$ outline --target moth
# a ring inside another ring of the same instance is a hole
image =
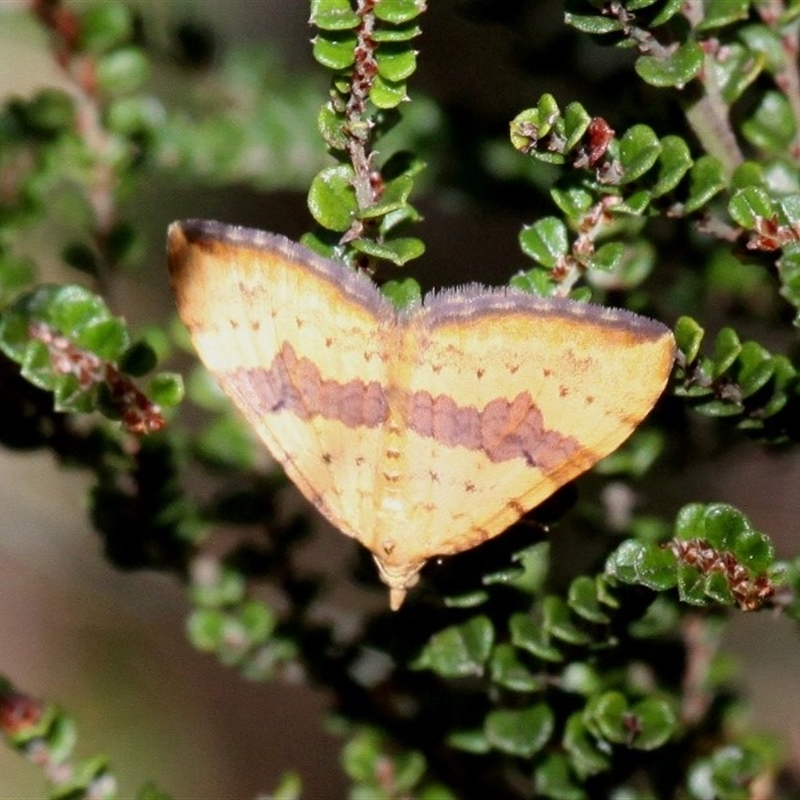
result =
[[[466,550],[496,536],[559,488],[616,449],[643,420],[664,390],[674,360],[675,342],[667,326],[632,313],[559,298],[539,298],[518,290],[474,285],[434,292],[407,308],[397,309],[365,275],[276,234],[201,219],[172,223],[168,233],[168,264],[179,311],[200,357],[299,489],[337,528],[369,549],[390,592],[390,607],[398,609],[427,559]]]

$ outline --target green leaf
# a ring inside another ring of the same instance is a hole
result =
[[[717,572],[713,572],[703,577],[702,582],[698,584],[698,589],[702,589],[703,596],[698,595],[697,600],[697,605],[702,605],[707,604],[707,598],[720,605],[727,606],[733,605],[735,601],[729,580],[723,575]],[[680,597],[681,586],[679,581],[679,595]]]
[[[379,47],[376,55],[378,74],[387,81],[398,83],[405,80],[413,74],[416,68],[416,52],[404,43],[397,44],[389,43]]]
[[[516,649],[508,643],[502,643],[497,646],[493,652],[490,664],[491,679],[495,683],[515,692],[533,692],[540,691],[545,688],[546,682],[544,678],[535,675],[520,661]]]
[[[152,96],[135,95],[114,98],[108,104],[105,115],[105,122],[110,130],[127,137],[136,136],[154,136],[161,131],[166,123],[166,115],[165,108],[159,100]]]
[[[741,403],[734,397],[721,400],[711,400],[704,402],[695,404],[694,408],[700,413],[710,417],[722,418],[738,416],[742,414],[744,409]]]
[[[539,659],[552,662],[560,662],[564,658],[562,654],[550,641],[548,633],[544,630],[544,626],[536,621],[532,616],[522,613],[513,614],[509,621],[509,628],[512,644],[531,653]]]
[[[409,23],[401,26],[385,27],[380,27],[373,32],[373,38],[376,43],[395,42],[407,42],[421,34],[421,28],[417,25]]]
[[[648,126],[640,124],[632,127],[626,131],[619,143],[619,157],[623,169],[623,173],[620,183],[624,185],[636,180],[652,168],[661,154],[661,145],[654,131]]]
[[[237,611],[237,616],[242,625],[244,631],[251,646],[265,642],[271,636],[277,624],[277,618],[274,612],[263,601],[252,599],[242,604]]]
[[[582,33],[597,35],[620,31],[624,28],[621,21],[606,16],[592,15],[579,15],[568,12],[564,14],[564,22]]]
[[[97,54],[110,50],[123,44],[132,38],[134,30],[133,14],[127,6],[120,2],[103,2],[105,3],[90,6],[81,14],[79,29],[79,41],[81,49]]]
[[[511,143],[516,149],[527,153],[534,147],[538,139],[539,117],[537,109],[527,109],[521,112],[509,123],[510,137]]]
[[[552,274],[549,269],[538,267],[521,274],[515,275],[510,279],[509,284],[512,288],[518,289],[527,293],[542,297],[546,297],[552,295],[558,286],[552,279]]]
[[[678,721],[672,706],[666,699],[655,697],[649,697],[635,704],[631,710],[632,722],[635,728],[635,732],[631,740],[631,746],[635,749],[645,751],[651,751],[663,746],[670,739],[677,729]]]
[[[399,280],[392,280],[388,281],[381,286],[381,293],[392,301],[396,308],[405,308],[420,302],[421,298],[421,288],[416,280],[409,278]]]
[[[555,98],[550,94],[543,94],[537,102],[536,113],[535,117],[529,120],[536,122],[539,139],[546,136],[556,129],[562,118],[561,112],[558,104]],[[525,112],[517,118],[524,118]]]
[[[4,308],[17,298],[22,292],[30,288],[34,278],[34,268],[32,263],[25,259],[14,256],[0,249],[0,309]]]
[[[484,616],[477,616],[464,623],[449,627],[433,635],[414,664],[415,669],[429,669],[445,677],[461,677],[473,675],[482,675],[494,641],[494,629],[489,619]]]
[[[26,124],[38,134],[51,135],[72,129],[75,123],[76,117],[75,102],[66,92],[56,89],[43,89],[36,94],[21,110]]]
[[[115,410],[112,402],[106,402],[107,396],[99,396],[99,390],[103,388],[103,384],[98,385],[96,392],[94,387],[87,389],[83,387],[75,376],[70,374],[56,377],[50,386],[53,392],[55,409],[60,412],[71,413],[89,413],[97,408],[114,420],[119,417]],[[25,365],[23,365],[23,375],[33,381],[32,377],[28,375]]]
[[[493,748],[511,755],[528,758],[541,750],[551,738],[555,723],[553,713],[547,705],[542,703],[523,710],[493,710],[487,716],[484,723],[487,740]]]
[[[791,105],[785,94],[775,91],[769,91],[764,93],[759,102],[754,113],[742,123],[741,129],[744,136],[755,146],[775,155],[783,155],[792,142],[797,132],[797,123],[793,113]]]
[[[476,608],[489,600],[489,594],[486,590],[478,590],[465,592],[457,595],[449,595],[444,598],[445,606],[449,608]]]
[[[577,146],[583,137],[591,123],[591,116],[581,104],[577,102],[572,102],[564,109],[564,123],[565,151],[569,152]]]
[[[407,223],[417,222],[422,219],[421,215],[409,204],[407,203],[393,210],[386,213],[380,221],[379,228],[380,234],[387,239],[394,229]],[[419,252],[424,252],[424,244],[423,249]]]
[[[654,543],[645,543],[634,540],[626,540],[607,559],[605,569],[606,573],[625,583],[643,585],[655,591],[661,591],[674,587],[676,582],[675,560],[670,551],[661,547]]]
[[[94,320],[83,326],[81,330],[73,332],[73,340],[76,345],[91,352],[104,360],[114,362],[118,361],[129,346],[129,334],[121,320],[114,318]]]
[[[775,552],[773,543],[766,535],[752,528],[748,522],[747,526],[738,534],[732,548],[739,562],[746,566],[752,573],[757,574],[764,572],[773,567],[775,562]]]
[[[572,645],[587,645],[592,640],[589,635],[574,624],[569,607],[565,601],[558,596],[550,595],[543,600],[543,626],[547,632],[555,638]]]
[[[610,764],[609,755],[599,750],[589,732],[580,712],[575,712],[568,718],[562,742],[564,747],[570,758],[570,762],[579,779],[584,780],[588,777],[601,773],[608,769]]]
[[[631,737],[631,729],[628,724],[629,712],[627,700],[620,691],[608,691],[600,695],[593,697],[587,706],[585,717],[595,726],[602,737],[611,742],[619,744],[627,744]]]
[[[584,188],[578,186],[563,188],[557,186],[550,190],[550,195],[557,207],[568,217],[573,220],[579,220],[588,212],[594,202],[594,198],[592,194]]]
[[[244,599],[247,589],[245,580],[242,574],[231,568],[209,560],[198,564],[189,589],[189,596],[192,603],[197,606],[212,609],[216,609],[241,603]]]
[[[765,386],[773,376],[777,362],[772,358],[767,350],[754,341],[743,342],[736,367],[736,381],[740,388],[743,398],[749,398]]]
[[[686,362],[690,364],[694,362],[698,357],[700,348],[705,332],[703,328],[693,319],[689,317],[683,316],[677,320],[674,330],[677,346],[679,350],[685,355]]]
[[[244,470],[253,468],[255,458],[252,432],[237,416],[218,416],[203,429],[193,442],[197,455],[208,464],[221,469],[233,469]]]
[[[735,169],[731,179],[730,189],[733,191],[751,186],[757,186],[763,188],[769,184],[765,176],[764,165],[751,161],[744,161]]]
[[[54,390],[58,383],[70,379],[70,386],[73,390],[77,389],[76,379],[69,375],[65,376],[57,375],[53,368],[50,356],[45,346],[40,342],[36,341],[30,343],[21,353],[17,359],[22,367],[22,374],[35,386],[50,391]],[[16,354],[9,352],[4,343],[4,351],[13,358]],[[0,326],[4,322],[0,319]]]
[[[646,83],[658,87],[671,87],[682,88],[700,73],[704,62],[704,53],[699,43],[694,41],[688,41],[683,43],[667,56],[641,56],[635,63],[636,72]]]
[[[148,387],[148,395],[153,402],[162,407],[171,407],[179,404],[182,400],[184,396],[184,387],[181,375],[174,373],[161,373],[153,378]]]
[[[751,53],[758,53],[763,55],[767,69],[773,74],[780,72],[786,66],[786,53],[783,40],[778,30],[763,24],[754,24],[738,28],[737,35],[746,45],[747,50]]]
[[[782,217],[783,221],[790,225],[794,225],[800,222],[800,194],[789,194],[781,197],[778,204]]]
[[[703,512],[704,534],[702,538],[706,539],[713,547],[723,550],[734,550],[736,541],[740,534],[749,528],[749,524],[745,517],[736,509],[729,505],[721,503],[715,503],[705,506]]]
[[[385,215],[402,207],[407,204],[408,198],[413,188],[413,178],[408,175],[401,175],[386,182],[384,186],[384,190],[379,200],[371,206],[361,210],[358,215],[360,219],[372,219]]]
[[[602,689],[603,680],[596,670],[587,663],[574,661],[566,666],[561,676],[561,687],[563,691],[578,694],[588,698]]]
[[[701,156],[695,163],[690,173],[690,183],[689,196],[684,205],[684,214],[690,214],[704,207],[712,198],[726,187],[726,182],[722,165],[717,159],[711,156]]]
[[[778,265],[781,282],[780,294],[797,308],[800,308],[800,248],[796,247],[786,247]],[[796,317],[795,324],[798,325],[798,317]]]
[[[221,644],[226,621],[225,615],[222,611],[215,609],[196,609],[190,613],[187,622],[187,635],[193,647],[202,652],[216,652]]]
[[[739,745],[732,744],[716,748],[710,758],[699,759],[691,765],[687,782],[695,797],[712,800],[719,798],[726,800],[751,800],[753,776],[762,774],[766,768],[763,758],[756,752],[745,749]]]
[[[59,332],[71,340],[76,340],[87,326],[106,321],[111,317],[103,299],[82,287],[73,284],[59,287],[45,287],[31,296],[28,306],[32,318],[47,322]]]
[[[536,595],[542,592],[549,573],[549,563],[550,547],[549,542],[543,541],[525,548],[514,555],[512,560],[521,566],[521,572],[515,574],[508,579],[509,585],[528,593]]]
[[[392,81],[378,74],[375,79],[370,90],[369,98],[378,109],[391,109],[396,107],[408,99],[405,81]]]
[[[56,713],[47,731],[47,738],[48,756],[54,764],[62,763],[72,757],[77,739],[77,731],[74,721],[64,713]]]
[[[74,341],[89,325],[106,322],[105,307],[99,297],[92,295],[76,286],[66,286],[51,293],[39,292],[32,298],[32,303],[23,311],[25,322],[44,321],[53,329],[56,335],[60,334],[70,341]],[[31,334],[26,329],[26,342]]]
[[[342,150],[346,149],[348,142],[348,138],[344,126],[342,117],[329,103],[322,106],[319,111],[317,119],[318,128],[326,144],[333,150]]]
[[[742,345],[736,332],[731,328],[722,328],[715,338],[713,358],[713,376],[717,378],[725,374],[732,366],[740,354]]]
[[[312,181],[308,196],[308,207],[315,220],[324,227],[330,230],[341,232],[348,230],[358,211],[355,193],[353,186],[354,174],[352,167],[348,165],[339,165],[326,168],[316,175]]]
[[[589,267],[594,270],[605,272],[611,272],[620,266],[626,251],[625,243],[615,241],[605,243],[598,248],[589,260]]]
[[[648,240],[641,238],[634,238],[623,245],[619,260],[613,261],[610,271],[603,273],[596,270],[588,273],[586,277],[589,283],[593,286],[615,290],[631,292],[643,283],[651,273],[656,263],[657,255],[655,248]]]
[[[551,269],[557,265],[562,257],[566,255],[569,246],[567,229],[562,220],[556,217],[546,217],[529,226],[524,226],[519,236],[522,251],[531,258],[546,267]]]
[[[772,201],[768,193],[762,188],[758,186],[749,186],[735,192],[728,204],[728,211],[731,217],[740,225],[746,229],[751,230],[755,228],[759,220],[770,219],[774,212]]]
[[[665,596],[659,596],[650,605],[644,615],[629,625],[628,629],[631,636],[635,638],[646,639],[657,639],[662,640],[666,637],[671,637],[677,631],[681,621],[680,613],[676,604]]]
[[[127,47],[114,50],[98,58],[96,62],[95,73],[98,85],[104,93],[115,95],[127,94],[140,89],[148,78],[150,73],[150,66],[148,58],[140,48],[134,47]]]
[[[688,172],[693,164],[689,148],[684,139],[677,136],[667,136],[660,140],[661,148],[659,159],[658,180],[651,188],[652,197],[659,197],[673,190]]]
[[[292,772],[288,772],[281,775],[278,785],[269,792],[269,800],[302,800],[303,792],[303,786],[301,777],[296,773]],[[170,800],[167,797],[163,800]]]
[[[576,783],[570,766],[570,762],[563,753],[550,753],[536,769],[534,774],[535,796],[552,800],[584,800],[587,796],[586,791]]]
[[[519,113],[510,123],[510,137],[512,145],[519,151],[549,163],[563,163],[567,134],[565,123],[555,98],[547,93],[540,97],[536,107]],[[570,110],[570,141],[577,143],[588,125],[580,111],[580,106],[574,105]]]
[[[748,49],[737,43],[731,43],[726,46],[724,57],[712,59],[707,63],[712,70],[722,98],[727,104],[731,105],[737,101],[748,87],[756,80],[763,70],[765,60],[763,56],[754,54]]]
[[[486,586],[496,584],[511,585],[514,580],[523,576],[523,570],[517,565],[513,564],[504,566],[494,571],[489,571],[483,575],[481,581]]]
[[[748,18],[750,6],[750,0],[704,0],[702,7],[703,18],[695,29],[701,31],[707,31],[734,23]]]
[[[598,474],[607,475],[619,475],[637,477],[642,477],[648,472],[663,452],[665,442],[662,431],[638,429],[635,434],[617,450],[598,464],[597,470]]]
[[[356,239],[351,242],[351,246],[357,250],[378,259],[389,261],[399,266],[404,265],[409,261],[419,257],[424,253],[425,247],[422,241],[413,237],[400,237],[402,238],[389,239],[379,243],[369,239]]]
[[[635,216],[642,216],[651,202],[652,196],[649,190],[645,189],[641,189],[628,195],[621,202],[616,204],[613,208],[613,214],[618,215],[627,214]]]
[[[397,796],[409,796],[425,774],[426,764],[425,759],[422,754],[416,751],[406,751],[392,755],[392,773],[393,777],[392,786],[392,795]]]
[[[357,45],[357,35],[349,30],[327,30],[313,38],[313,56],[321,65],[331,70],[342,71],[346,70],[352,66],[355,60],[355,49]]]
[[[400,25],[411,21],[421,14],[425,9],[426,5],[425,0],[377,0],[374,10],[375,15],[377,19],[397,25]]]
[[[310,23],[324,30],[348,30],[358,27],[360,19],[353,9],[349,0],[311,0]]]
[[[378,760],[384,758],[383,743],[380,735],[377,731],[370,729],[360,729],[352,739],[345,744],[341,759],[342,767],[346,775],[353,780],[363,782],[372,782],[375,778],[375,765]]]
[[[406,150],[401,150],[392,154],[381,167],[381,175],[387,183],[395,180],[401,177],[412,178],[423,171],[426,166],[426,162],[414,153]]]
[[[650,27],[653,28],[663,25],[676,15],[682,12],[684,5],[683,0],[666,0],[654,16],[650,22]],[[633,10],[633,4],[629,1],[627,5]],[[648,5],[650,5],[650,0],[643,0]]]
[[[472,730],[456,731],[449,734],[446,740],[448,745],[463,751],[475,754],[486,754],[492,749],[487,739],[485,731],[481,728]]]
[[[119,362],[119,366],[122,371],[133,376],[141,376],[153,370],[157,364],[157,356],[155,351],[149,343],[143,340],[139,340],[131,345],[120,355]]]
[[[587,621],[597,624],[606,624],[610,622],[610,618],[600,603],[596,580],[588,576],[579,576],[570,583],[568,594],[568,603],[573,612]]]

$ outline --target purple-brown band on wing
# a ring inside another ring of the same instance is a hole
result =
[[[366,426],[375,427],[382,424],[388,418],[388,406],[382,387],[376,382],[365,383],[358,379],[343,383],[333,380],[323,380],[319,370],[313,362],[305,358],[298,359],[293,347],[287,342],[282,347],[278,355],[268,368],[240,368],[229,373],[229,380],[235,385],[246,383],[250,391],[246,393],[251,400],[256,399],[254,408],[260,415],[286,410],[303,419],[319,416],[340,421],[348,427]]]
[[[548,471],[565,462],[581,448],[579,442],[573,438],[545,429],[542,415],[528,392],[521,392],[511,402],[504,398],[498,398],[488,403],[482,411],[470,406],[458,406],[451,397],[442,394],[434,398],[428,392],[420,391],[410,395],[408,425],[415,432],[449,446],[461,445],[471,450],[482,450],[493,463],[521,457],[532,466]]]
[[[576,439],[546,429],[541,412],[528,392],[521,392],[512,401],[497,397],[480,410],[472,406],[459,406],[452,397],[445,395],[434,397],[427,391],[418,391],[399,398],[396,407],[404,409],[405,425],[414,432],[449,447],[462,446],[470,450],[481,450],[493,463],[522,458],[530,465],[547,472],[570,459],[581,447]],[[292,346],[286,341],[270,366],[265,368],[243,368],[232,371],[225,376],[227,384],[239,387],[241,396],[246,397],[249,406],[261,416],[286,410],[302,419],[318,417],[339,421],[351,429],[361,426],[372,428],[385,424],[391,411],[383,387],[377,382],[323,380],[318,367],[308,358],[298,358]]]

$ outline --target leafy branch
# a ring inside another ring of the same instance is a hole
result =
[[[308,198],[309,209],[317,223],[329,232],[306,237],[305,242],[326,255],[344,255],[339,246],[348,244],[362,268],[374,273],[376,260],[388,260],[400,266],[423,254],[424,247],[420,239],[390,235],[397,227],[420,217],[407,200],[413,188],[413,176],[423,168],[422,161],[408,153],[397,153],[377,165],[376,139],[400,121],[396,108],[407,99],[406,82],[416,69],[416,54],[410,43],[420,32],[416,19],[426,9],[423,0],[359,0],[354,10],[348,0],[313,0],[311,20],[320,30],[313,43],[316,61],[334,72],[328,102],[320,112],[319,127],[330,153],[341,163],[323,170],[312,181]]]

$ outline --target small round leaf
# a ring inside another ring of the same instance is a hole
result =
[[[339,165],[324,169],[313,178],[308,197],[308,207],[315,220],[324,227],[337,232],[344,232],[349,228],[357,211],[357,203],[353,186],[354,174],[352,168],[346,165]]]

